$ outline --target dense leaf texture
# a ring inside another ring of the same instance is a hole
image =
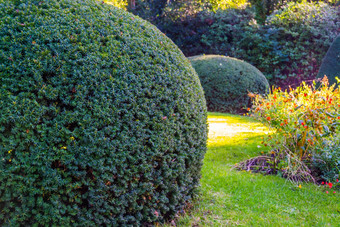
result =
[[[157,26],[173,40],[180,48],[186,56],[191,56],[203,54],[217,54],[229,56],[244,60],[258,68],[266,77],[272,85],[280,86],[288,89],[289,85],[294,86],[298,86],[302,80],[309,80],[314,79],[321,64],[321,61],[330,45],[340,32],[340,8],[333,7],[321,2],[319,3],[312,3],[304,2],[302,3],[290,3],[281,9],[273,12],[264,25],[257,25],[254,13],[249,8],[243,9],[231,9],[215,12],[201,11],[193,15],[181,18],[176,20],[166,17]]]
[[[248,93],[266,94],[269,90],[269,84],[265,77],[258,69],[246,62],[233,58],[216,55],[202,55],[189,58],[192,64],[199,76],[204,90],[208,108],[209,111],[230,112],[241,112],[244,107],[250,106],[251,102]]]
[[[65,226],[132,225],[144,225],[173,217],[192,197],[199,183],[201,163],[206,149],[206,106],[202,89],[198,78],[188,61],[174,44],[153,26],[131,14],[102,3],[86,0],[34,1],[0,0],[0,195],[0,226],[10,226],[38,224],[43,226],[52,225]]]

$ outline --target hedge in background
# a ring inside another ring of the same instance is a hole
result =
[[[270,83],[279,86],[287,87],[293,84],[299,85],[302,80],[314,79],[321,64],[321,61],[328,49],[340,30],[340,8],[333,7],[324,3],[289,3],[280,10],[276,11],[269,17],[264,25],[260,25],[256,23],[254,12],[250,9],[232,9],[214,12],[203,11],[189,17],[179,19],[175,21],[165,20],[157,26],[165,33],[179,46],[186,56],[192,56],[202,54],[219,54],[234,57],[248,62],[258,68],[266,77]]]
[[[266,37],[271,36],[271,31],[277,34],[272,36],[271,43],[273,47],[270,52],[279,54],[279,58],[274,58],[271,62],[270,57],[266,59],[272,64],[265,64],[262,62],[258,62],[257,67],[266,75],[271,76],[273,82],[277,83],[281,80],[285,80],[289,83],[290,78],[301,78],[296,83],[296,87],[301,80],[314,79],[317,73],[323,57],[340,30],[340,8],[331,6],[325,3],[307,3],[309,2],[295,3],[291,2],[282,9],[275,12],[267,19],[268,29]],[[257,49],[261,50],[263,45],[259,45]],[[257,61],[253,58],[251,62]],[[270,72],[275,68],[275,72]]]
[[[243,61],[233,58],[215,55],[203,55],[191,57],[189,59],[198,74],[206,96],[208,111],[227,112],[237,113],[244,111],[244,108],[251,106],[251,100],[247,93],[266,94],[269,90],[269,85],[264,75],[257,69],[253,66]]]
[[[335,39],[340,28],[340,11],[324,3],[305,3],[290,3],[280,10],[276,11],[268,18],[264,26],[259,26],[255,24],[246,28],[245,32],[241,34],[242,37],[235,42],[235,57],[245,60],[258,68],[266,76],[270,83],[287,88],[290,85],[298,86],[302,80],[314,79],[316,75],[324,55],[334,39]]]
[[[286,1],[280,0],[249,0],[249,1],[254,8],[254,9],[256,13],[256,17],[255,17],[258,23],[263,24],[264,24],[268,15],[269,15],[276,9],[282,8],[283,6],[289,2],[301,2],[301,0],[284,0]]]
[[[59,226],[121,226],[132,225],[139,226],[163,221],[168,218],[173,218],[192,198],[199,183],[202,161],[206,148],[206,105],[202,88],[194,70],[178,48],[163,34],[153,26],[129,13],[96,1],[86,0],[20,0],[0,0],[0,183],[0,226],[54,225]]]
[[[186,56],[193,56],[203,54],[219,54],[229,56],[234,56],[234,44],[237,40],[241,39],[241,35],[245,32],[245,28],[249,27],[249,23],[254,19],[254,13],[248,8],[244,9],[235,9],[219,10],[215,12],[209,11],[203,11],[199,12],[195,15],[188,16],[183,18],[175,19],[165,17],[162,22],[157,25],[160,29],[176,43]]]
[[[323,60],[322,64],[318,73],[317,78],[321,78],[321,79],[326,75],[328,78],[330,84],[333,84],[337,82],[335,78],[337,77],[340,78],[340,34],[335,40],[329,49],[326,55]]]

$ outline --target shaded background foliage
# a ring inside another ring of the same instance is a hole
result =
[[[253,0],[245,1],[239,0],[231,1],[193,0],[163,1],[162,6],[154,11],[154,15],[147,14],[148,10],[138,8],[137,5],[148,5],[148,9],[152,9],[151,5],[160,6],[157,1],[150,1],[136,0],[136,9],[132,12],[152,22],[178,45],[186,56],[192,56],[202,54],[217,54],[234,57],[247,61],[262,71],[272,85],[285,87],[298,85],[303,80],[314,79],[321,64],[323,58],[332,42],[340,31],[340,14],[339,1],[330,0],[326,2],[295,0]]]

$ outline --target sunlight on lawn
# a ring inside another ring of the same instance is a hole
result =
[[[262,134],[268,133],[268,129],[267,128],[263,126],[258,126],[261,124],[257,123],[248,124],[250,123],[236,123],[231,120],[232,119],[220,118],[210,118],[208,119],[209,129],[209,133],[208,137],[209,139],[209,143],[213,143],[215,137],[223,136],[226,137],[232,137],[239,133],[245,133],[250,132]]]
[[[223,115],[215,113],[209,113],[208,122],[209,127],[208,142],[208,146],[211,150],[215,147],[219,147],[228,145],[228,147],[238,145],[240,141],[249,140],[248,142],[257,137],[270,133],[267,127],[266,127],[260,123],[255,121],[249,117],[245,117],[225,114]],[[256,150],[260,148],[259,145],[256,145]],[[239,146],[235,148],[240,148]]]
[[[236,225],[251,226],[336,226],[340,217],[340,199],[338,193],[333,195],[326,194],[324,189],[316,185],[303,183],[301,188],[282,178],[274,175],[267,176],[233,169],[234,164],[247,159],[260,155],[262,151],[266,151],[269,147],[263,147],[261,141],[270,131],[260,123],[251,118],[229,114],[209,113],[208,118],[209,127],[208,148],[202,169],[200,196],[189,213],[179,218],[176,226],[232,226]]]

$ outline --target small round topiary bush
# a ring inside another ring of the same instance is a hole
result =
[[[338,36],[332,44],[328,51],[327,51],[326,55],[323,60],[317,76],[317,78],[318,78],[322,79],[325,75],[327,76],[330,84],[333,84],[337,82],[336,77],[340,78],[340,35],[338,35]]]
[[[182,53],[169,39],[153,26],[129,13],[99,2],[90,0],[0,0],[0,183],[0,226],[98,226],[138,226],[161,222],[181,211],[194,195],[200,179],[200,170],[206,147],[207,130],[206,123],[206,105],[202,88],[196,73]]]
[[[248,93],[266,94],[269,90],[269,85],[264,75],[257,69],[253,66],[243,61],[234,58],[216,55],[203,55],[191,57],[189,59],[198,74],[206,96],[208,110],[212,111],[238,113],[244,111],[244,108],[251,105],[251,101]]]

